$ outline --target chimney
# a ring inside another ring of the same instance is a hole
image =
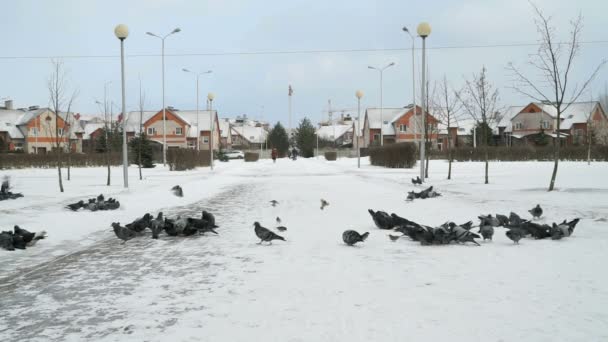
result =
[[[13,100],[5,100],[5,109],[8,110],[13,110]]]

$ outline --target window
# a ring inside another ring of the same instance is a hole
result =
[[[373,140],[375,141],[379,141],[380,139],[380,134],[374,134],[373,136]]]
[[[209,142],[209,138],[208,136],[204,136],[203,139],[203,143],[208,144]]]
[[[541,129],[549,129],[549,122],[545,121],[541,121],[540,125]]]
[[[156,129],[154,127],[151,127],[147,128],[147,134],[150,135],[155,135],[156,133]]]
[[[64,132],[63,133],[63,128],[58,128],[58,135],[61,136],[62,136]]]
[[[515,125],[515,129],[517,130],[521,130],[523,128],[523,124],[520,122],[516,122]]]
[[[30,133],[31,131],[31,135],[38,135],[38,130],[35,126],[34,128],[31,128]]]
[[[407,130],[407,125],[402,124],[400,125],[399,126],[399,131],[402,132],[406,132]]]
[[[175,130],[175,135],[181,135],[183,134],[183,130],[182,127],[177,127]]]

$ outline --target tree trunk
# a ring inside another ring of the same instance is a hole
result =
[[[108,150],[106,152],[107,170],[107,186],[110,186],[110,156]]]
[[[70,181],[71,179],[71,153],[72,152],[68,151],[67,162],[67,180]]]
[[[448,168],[448,174],[447,179],[450,180],[451,180],[452,161],[452,152],[450,147],[448,150],[448,163],[449,161]]]
[[[485,150],[485,184],[489,184],[489,180],[488,173],[489,169],[488,154],[488,148],[486,145]]]
[[[59,148],[58,147],[56,152],[57,156],[57,161],[58,175],[60,192],[64,192],[63,184],[62,181],[61,162],[61,153]]]
[[[429,157],[430,151],[426,150],[428,151],[426,155],[426,159],[425,174],[425,179],[429,177],[428,175],[429,163]]]
[[[559,132],[557,135],[557,144],[555,145],[554,160],[554,166],[550,183],[548,191],[553,191],[557,173],[559,160],[560,150]],[[559,117],[558,115],[558,119],[559,121]]]
[[[139,175],[139,179],[142,180],[142,162],[141,158],[142,146],[142,134],[140,133],[139,141],[138,161]]]
[[[587,159],[588,165],[590,165],[591,159],[591,139],[589,129],[589,122],[587,125],[587,142],[588,146],[587,155]]]

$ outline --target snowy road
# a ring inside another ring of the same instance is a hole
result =
[[[353,169],[353,160],[334,163],[310,160],[282,161],[274,165],[265,161],[254,164],[225,164],[217,169],[216,181],[226,185],[202,200],[163,208],[168,217],[180,214],[198,215],[203,208],[216,212],[220,235],[188,238],[135,239],[122,246],[108,227],[113,218],[112,212],[96,216],[103,228],[94,235],[97,240],[86,247],[19,270],[0,265],[11,276],[0,280],[0,341],[250,341],[258,338],[267,341],[472,341],[608,341],[608,274],[602,269],[608,247],[608,183],[604,178],[608,164],[596,164],[584,171],[587,177],[579,177],[580,165],[564,163],[561,175],[562,190],[551,194],[543,191],[549,165],[520,163],[493,164],[490,186],[482,184],[480,163],[455,164],[455,180],[445,181],[445,165],[438,161],[431,165],[431,181],[444,196],[437,199],[405,203],[405,192],[413,188],[408,179],[417,170]],[[432,225],[451,220],[462,222],[474,219],[478,214],[515,211],[523,214],[537,202],[543,205],[547,222],[577,217],[583,218],[572,238],[559,241],[524,240],[515,247],[499,228],[493,242],[483,243],[481,247],[459,245],[424,247],[404,239],[392,243],[373,223],[366,209],[381,209]],[[252,225],[255,220],[272,229],[276,215],[287,225],[286,242],[277,241],[270,246],[257,246]],[[367,242],[354,248],[341,244],[341,234],[346,228],[372,232]],[[204,183],[185,189],[187,193],[202,192],[210,185]],[[120,216],[138,217],[134,203]],[[321,197],[331,202],[324,211],[319,208]],[[268,205],[271,198],[280,202],[276,209]],[[518,177],[523,171],[530,174],[524,180]]]

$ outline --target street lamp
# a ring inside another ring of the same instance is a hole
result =
[[[361,98],[362,98],[364,94],[361,90],[357,90],[355,94],[357,98],[358,104],[358,111],[357,124],[355,125],[356,131],[355,135],[356,137],[357,159],[358,157],[358,168],[360,168],[360,151],[359,140],[360,123],[361,125],[360,118],[360,106]]]
[[[377,68],[372,66],[368,66],[369,69],[372,69],[378,71],[380,76],[380,119],[381,123],[380,130],[380,145],[383,146],[383,128],[384,124],[383,117],[383,72],[388,68],[395,65],[395,64],[396,63],[392,62],[391,63],[382,68]]]
[[[417,134],[417,121],[416,114],[417,116],[416,99],[416,95],[415,72],[415,38],[408,29],[405,25],[402,29],[405,32],[410,36],[412,44],[411,51],[412,49],[412,79],[413,101],[413,106],[414,136],[414,140],[417,140],[418,135]]]
[[[178,33],[182,30],[179,28],[175,28],[174,30],[162,37],[151,32],[146,32],[146,34],[157,38],[161,39],[162,43],[161,51],[162,69],[162,95],[163,117],[163,165],[166,165],[167,146],[166,137],[166,120],[165,97],[165,74],[164,53],[165,39],[172,34]]]
[[[213,93],[208,93],[208,94],[207,98],[209,102],[210,116],[210,132],[209,139],[210,161],[210,167],[212,171],[214,166],[213,159],[214,154],[213,151],[213,133],[214,129],[213,120],[214,119],[212,103],[215,97]]]
[[[196,114],[197,136],[197,151],[200,151],[200,129],[201,131],[199,124],[199,77],[202,75],[209,74],[213,72],[211,70],[205,71],[207,72],[196,73],[185,68],[181,69],[185,72],[189,73],[196,74]]]
[[[126,124],[127,120],[125,90],[125,79],[124,56],[124,41],[128,36],[129,31],[127,26],[123,24],[118,24],[115,28],[114,32],[116,36],[120,41],[121,53],[121,73],[122,95],[122,100],[123,142],[122,150],[123,158],[123,169],[124,187],[128,189],[128,158],[127,139]]]
[[[425,167],[424,163],[425,157],[426,133],[426,85],[425,87],[426,79],[426,73],[425,75],[426,67],[426,38],[430,35],[431,31],[431,27],[428,23],[424,22],[418,25],[417,30],[418,35],[422,38],[422,76],[421,80],[422,82],[421,86],[422,102],[422,139],[420,151],[420,178],[424,183],[425,175]]]

